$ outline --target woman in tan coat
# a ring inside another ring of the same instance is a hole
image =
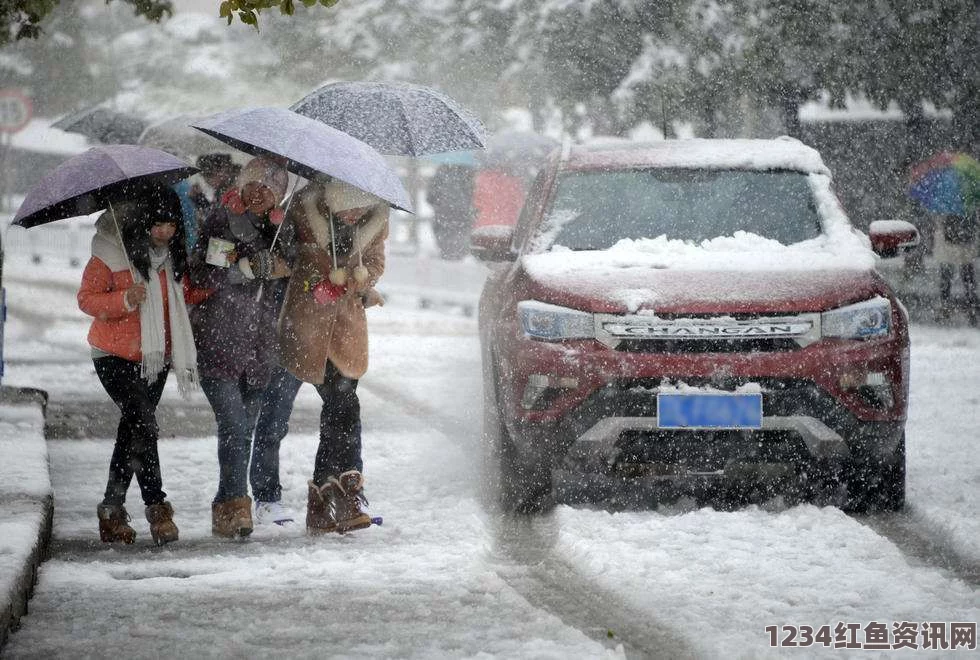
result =
[[[281,365],[299,379],[314,385],[323,401],[320,422],[320,441],[308,493],[307,530],[314,533],[337,531],[341,533],[370,526],[371,519],[361,508],[367,503],[363,495],[360,407],[355,388],[368,367],[368,339],[365,306],[385,268],[384,243],[388,233],[389,205],[372,195],[343,182],[318,180],[304,187],[290,206],[288,221],[294,223],[297,255],[279,322]]]

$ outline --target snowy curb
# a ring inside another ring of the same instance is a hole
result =
[[[48,456],[44,433],[44,424],[47,393],[34,389],[2,387],[0,391],[0,480],[0,650],[25,613],[36,580],[38,568],[46,555],[51,535],[53,514],[53,494],[48,469]]]

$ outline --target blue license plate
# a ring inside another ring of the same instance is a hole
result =
[[[660,393],[657,400],[658,416],[658,427],[673,429],[758,429],[762,427],[762,393],[745,394],[671,393]]]

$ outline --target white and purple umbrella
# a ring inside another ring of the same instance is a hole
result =
[[[345,182],[372,194],[402,210],[413,212],[413,207],[408,194],[396,172],[388,164],[380,153],[367,144],[342,131],[284,108],[268,107],[257,107],[227,111],[193,122],[192,126],[242,151],[255,155],[270,155],[284,158],[286,169],[309,180],[323,174]]]
[[[94,147],[63,162],[41,179],[27,194],[16,214],[12,224],[28,228],[65,218],[90,214],[108,207],[110,203],[132,197],[148,186],[171,185],[197,172],[196,168],[165,152],[147,147],[121,144]]]

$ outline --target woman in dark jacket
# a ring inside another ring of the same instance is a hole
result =
[[[218,432],[219,486],[212,505],[212,534],[224,537],[247,536],[253,530],[247,476],[253,430],[261,398],[276,363],[276,326],[278,311],[275,297],[267,294],[265,281],[288,276],[289,270],[281,256],[271,249],[283,213],[278,207],[284,197],[289,179],[285,169],[272,159],[256,158],[244,166],[236,187],[226,193],[205,221],[200,238],[191,256],[191,282],[197,289],[195,299],[203,298],[190,313],[197,345],[201,386],[214,411]],[[277,247],[288,242],[284,235],[275,240]]]

